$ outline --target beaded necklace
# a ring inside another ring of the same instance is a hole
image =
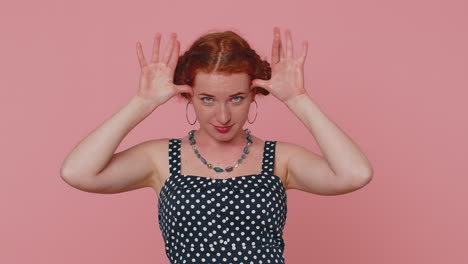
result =
[[[241,162],[246,158],[246,154],[250,153],[249,147],[251,146],[253,142],[251,138],[250,137],[250,130],[246,128],[246,129],[243,130],[247,133],[246,141],[247,141],[246,145],[243,150],[244,155],[243,153],[241,156],[234,165],[228,166],[224,169],[220,167],[213,167],[212,163],[207,162],[205,158],[202,157],[198,150],[195,146],[196,142],[194,136],[194,132],[197,130],[192,130],[188,133],[189,135],[190,144],[194,152],[201,161],[201,162],[207,166],[207,168],[212,169],[217,172],[219,173],[224,171],[229,172],[233,171],[233,169],[238,167]]]

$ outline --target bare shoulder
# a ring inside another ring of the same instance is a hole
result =
[[[168,150],[169,138],[160,138],[158,139],[154,139],[144,142],[144,151],[149,155],[150,159],[153,163],[154,169],[152,176],[152,188],[158,193],[159,188],[165,180],[166,175],[164,173],[160,173],[166,164],[162,162],[168,162]]]
[[[304,150],[305,148],[297,144],[283,141],[280,141],[276,140],[276,150],[282,154],[283,158],[289,158],[291,155],[292,154],[298,151]]]
[[[285,189],[288,189],[287,168],[288,161],[290,157],[291,153],[293,153],[296,149],[296,145],[288,143],[283,141],[275,140],[270,140],[276,142],[275,147],[275,160],[274,169],[275,175],[277,175],[282,180],[283,184],[285,187]]]
[[[154,166],[154,171],[152,177],[152,187],[157,194],[169,175],[167,172],[169,170],[168,165],[169,154],[168,151],[169,138],[162,138],[158,139],[155,139],[144,142],[144,150],[150,157]],[[271,140],[276,142],[275,155],[275,163],[274,167],[275,175],[281,178],[286,189],[289,189],[288,182],[288,160],[294,155],[302,152],[307,151],[305,148],[296,144],[277,140]],[[258,142],[264,142],[264,140],[256,137],[254,137],[254,142],[256,138]]]
[[[291,156],[294,153],[301,150],[302,147],[296,144],[283,141],[275,140],[276,142],[276,150],[278,157],[276,158],[282,162],[287,162],[287,161]]]
[[[288,168],[289,160],[296,155],[300,155],[303,154],[308,153],[313,155],[316,154],[311,152],[304,147],[297,144],[283,141],[276,140],[276,160],[278,164],[279,162],[278,169],[279,173],[284,179],[286,189],[292,189],[293,187],[291,183],[290,179],[288,179]]]

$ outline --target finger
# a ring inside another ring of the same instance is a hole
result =
[[[250,89],[252,89],[254,87],[260,87],[266,89],[268,91],[270,91],[270,81],[268,80],[258,79],[254,79],[251,84]]]
[[[293,58],[293,51],[292,38],[291,33],[289,29],[287,29],[286,32],[286,57],[289,58]]]
[[[176,33],[172,32],[174,33],[171,33],[169,42],[167,47],[166,48],[163,61],[162,61],[163,63],[168,64],[172,51],[174,44],[176,36]]]
[[[305,40],[303,42],[302,48],[303,46],[301,56],[299,60],[302,66],[303,65],[304,65],[305,60],[307,55],[308,47],[308,42],[309,41]]]
[[[142,50],[142,46],[140,42],[137,42],[137,46],[136,51],[137,49],[137,55],[141,69],[142,68],[147,66],[147,63]]]
[[[280,60],[285,59],[285,54],[286,56],[285,52],[284,45],[281,39],[281,34],[279,34],[279,43],[280,49],[279,47],[280,56]]]
[[[279,62],[280,60],[280,34],[279,29],[278,27],[274,27],[274,34],[272,48],[272,56],[271,60],[272,64],[275,64]]]
[[[179,58],[180,44],[179,40],[175,40],[174,47],[172,51],[171,57],[169,62],[168,65],[171,69],[173,71],[174,71],[177,65],[178,59]]]
[[[151,62],[153,63],[157,63],[159,59],[160,42],[161,38],[161,34],[158,31],[155,36],[154,38],[153,49]]]
[[[187,93],[191,95],[193,98],[193,88],[191,86],[187,85],[175,85],[175,87],[177,91],[177,93]]]

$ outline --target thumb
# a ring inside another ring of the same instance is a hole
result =
[[[191,86],[187,85],[175,85],[175,87],[177,91],[177,93],[187,93],[191,95],[192,97],[193,95],[193,88]]]
[[[252,88],[256,86],[259,87],[263,88],[269,91],[269,81],[267,80],[258,79],[254,79],[252,82],[251,87]]]

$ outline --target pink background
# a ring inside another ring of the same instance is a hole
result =
[[[166,48],[169,32],[178,32],[183,52],[195,38],[212,30],[233,30],[244,36],[261,55],[270,57],[273,26],[291,30],[297,56],[301,41],[307,39],[310,45],[305,67],[305,88],[328,117],[354,139],[366,154],[374,167],[374,180],[362,190],[339,196],[321,196],[288,189],[288,216],[285,229],[286,263],[377,263],[381,264],[410,263],[468,263],[467,127],[468,45],[468,3],[463,0],[336,1],[58,1],[44,0],[0,4],[1,164],[3,169],[0,196],[0,263],[140,263],[168,263],[157,221],[157,196],[151,188],[111,195],[86,193],[70,187],[60,178],[59,169],[65,156],[77,142],[126,104],[137,89],[139,73],[135,44],[140,41],[148,58],[155,32],[163,33],[162,46]],[[255,123],[246,125],[255,135],[268,140],[281,140],[303,145],[316,153],[321,152],[312,136],[301,122],[275,97],[258,98],[259,114]],[[164,137],[182,137],[192,128],[185,119],[185,106],[182,101],[170,100],[137,126],[121,143],[119,151],[146,140]]]

